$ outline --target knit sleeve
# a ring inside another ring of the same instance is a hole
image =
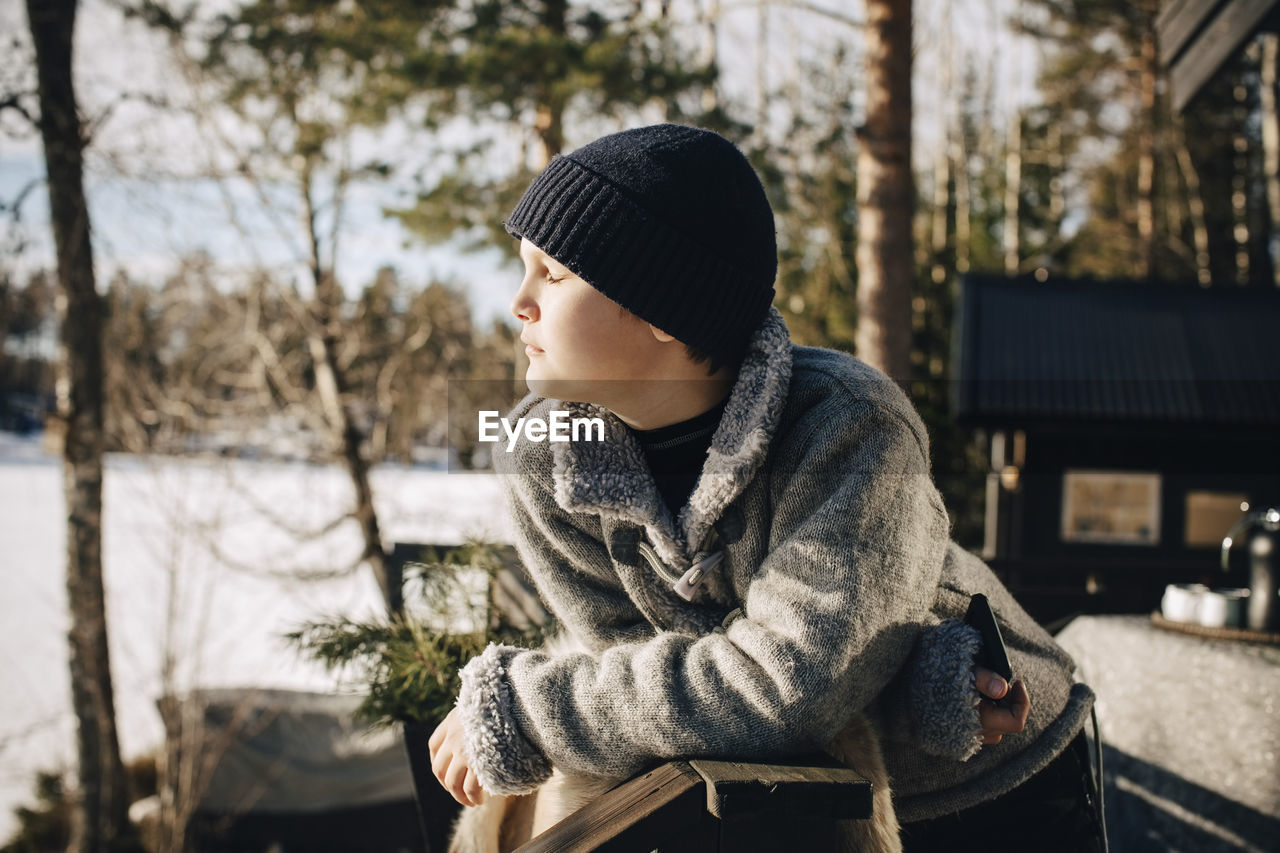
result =
[[[776,475],[769,550],[743,596],[742,615],[723,630],[699,637],[667,632],[611,644],[599,654],[550,655],[539,651],[498,650],[476,659],[464,670],[462,701],[471,761],[485,787],[495,794],[529,789],[538,779],[526,769],[530,750],[569,771],[622,778],[633,775],[650,762],[678,757],[718,755],[765,759],[822,747],[837,733],[855,710],[868,707],[906,663],[928,618],[948,542],[949,522],[930,477],[923,442],[901,416],[868,403],[851,414],[848,400],[839,400],[845,411],[817,410],[793,434],[781,457],[795,462]],[[633,616],[622,605],[623,593],[605,577],[583,574],[578,559],[571,559],[581,580],[604,597],[598,613],[566,600],[562,605],[584,632],[598,616],[613,630]],[[589,547],[565,515],[541,522],[536,533],[554,543],[548,553],[581,556],[574,549]]]
[[[974,666],[981,640],[977,630],[957,619],[949,619],[923,632],[918,648],[906,670],[905,707],[898,707],[897,712],[908,725],[911,739],[927,753],[963,762],[975,755],[982,746],[979,707],[981,697],[976,686]]]

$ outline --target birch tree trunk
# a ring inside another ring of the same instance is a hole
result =
[[[365,435],[351,406],[350,384],[340,357],[343,334],[342,319],[337,309],[341,304],[341,295],[331,267],[322,262],[314,196],[313,178],[309,170],[303,170],[301,189],[304,206],[304,226],[307,232],[314,292],[310,309],[312,324],[307,330],[307,340],[324,417],[331,434],[331,440],[348,472],[355,495],[354,517],[359,525],[363,543],[362,559],[369,565],[382,593],[388,612],[397,616],[403,612],[402,578],[394,568],[382,543],[380,523],[374,503],[370,474],[371,466],[365,454]]]
[[[911,330],[911,298],[914,273],[912,222],[914,207],[914,186],[911,168],[912,140],[912,0],[868,0],[866,7],[866,123],[858,132],[857,185],[858,200],[857,289],[858,321],[855,343],[858,356],[900,382],[907,380],[910,366]]]
[[[50,206],[60,286],[62,369],[58,398],[59,415],[64,427],[64,492],[67,515],[66,540],[70,678],[73,708],[77,722],[78,792],[74,807],[70,850],[87,853],[116,848],[130,835],[125,774],[119,750],[108,647],[101,558],[104,397],[103,340],[103,303],[96,289],[90,239],[89,214],[83,186],[83,133],[78,113],[72,74],[72,41],[76,10],[76,0],[27,0],[27,14],[36,54],[40,111],[39,125],[46,158]]]

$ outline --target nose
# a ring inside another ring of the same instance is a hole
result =
[[[532,291],[533,276],[526,275],[510,306],[511,313],[523,322],[531,322],[537,319],[538,313],[538,307]]]

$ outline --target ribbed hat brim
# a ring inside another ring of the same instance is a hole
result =
[[[752,271],[740,269],[636,204],[624,190],[568,156],[556,156],[528,190],[504,225],[510,234],[527,239],[618,304],[681,341],[727,361],[735,361],[772,301],[772,269],[767,283],[752,282]]]

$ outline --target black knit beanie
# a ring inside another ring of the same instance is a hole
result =
[[[725,363],[737,364],[772,301],[777,261],[774,218],[760,181],[744,155],[730,142],[712,131],[665,123],[607,135],[564,156],[556,156],[530,186],[504,225],[513,236],[525,238],[618,304],[667,333]]]

